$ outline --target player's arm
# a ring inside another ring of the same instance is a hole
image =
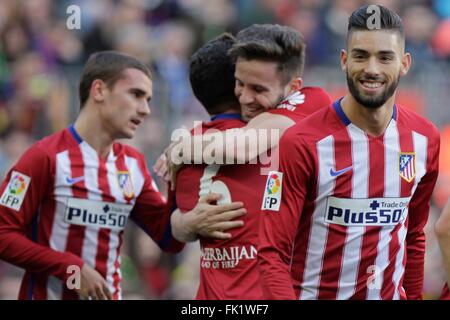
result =
[[[159,177],[171,182],[174,187],[176,183],[176,175],[182,164],[197,164],[204,163],[213,164],[220,160],[220,164],[244,164],[256,159],[258,155],[267,155],[267,151],[277,146],[281,137],[287,129],[295,124],[295,121],[286,116],[279,114],[273,114],[269,112],[264,112],[251,120],[245,127],[216,132],[213,134],[208,134],[189,136],[184,136],[181,141],[173,142],[159,158],[153,167],[154,171]],[[212,155],[207,159],[203,158],[205,154]],[[212,154],[206,150],[215,150]]]
[[[443,262],[445,270],[447,277],[447,283],[450,283],[450,198],[435,225],[435,232],[437,236],[440,248],[442,254]]]
[[[32,240],[33,232],[37,232],[38,218],[49,213],[39,212],[41,202],[48,193],[51,170],[51,162],[49,156],[38,146],[34,144],[21,158],[8,174],[0,189],[1,198],[0,205],[0,259],[34,273],[53,275],[65,281],[71,275],[68,271],[70,266],[78,266],[81,270],[84,264],[81,258],[69,252],[59,252],[38,244]],[[19,172],[19,177],[16,181],[20,184],[20,188],[10,188],[9,183],[15,177]]]
[[[223,205],[212,205],[211,203],[220,199],[220,195],[216,194],[210,194],[200,199],[196,206],[190,211],[183,213],[174,205],[172,200],[173,192],[169,192],[169,198],[167,203],[151,181],[151,179],[138,198],[135,206],[132,211],[131,218],[139,226],[155,241],[162,250],[175,253],[181,251],[184,246],[184,242],[188,242],[195,241],[199,235],[212,238],[223,239],[228,239],[231,235],[223,231],[236,227],[242,226],[243,221],[229,221],[246,213],[242,202],[235,202]]]
[[[234,131],[230,130],[212,135],[203,135],[201,139],[197,139],[194,137],[189,137],[175,151],[183,154],[183,163],[203,163],[205,159],[202,159],[202,152],[195,153],[194,150],[215,150],[215,155],[214,159],[225,159],[225,164],[230,163],[246,163],[254,159],[259,155],[265,155],[267,151],[277,146],[283,133],[300,120],[312,114],[321,108],[330,106],[332,100],[328,93],[322,89],[317,87],[305,88],[305,93],[294,91],[282,104],[288,104],[297,111],[289,111],[285,108],[275,108],[262,113],[249,121],[247,125]],[[192,152],[184,153],[178,149],[189,150]],[[269,105],[266,103],[261,103],[261,105]]]
[[[214,150],[214,159],[224,159],[225,164],[229,163],[233,164],[240,163],[246,163],[254,159],[260,154],[264,154],[272,148],[277,146],[281,137],[286,130],[296,123],[287,116],[264,112],[249,121],[245,127],[218,132],[212,135],[210,134],[202,135],[202,140],[194,136],[183,139],[182,145],[183,151],[190,147],[192,152],[182,152],[183,163],[200,163],[204,162],[203,153],[193,151],[197,150]]]
[[[146,164],[144,158],[139,158],[138,162],[141,170],[144,174],[144,185],[141,192],[137,198],[133,209],[130,214],[130,219],[138,225],[145,233],[151,237],[160,248],[162,250],[166,252],[176,253],[180,251],[184,248],[184,243],[178,241],[173,235],[170,220],[173,209],[171,207],[164,197],[159,191],[149,172]]]
[[[231,234],[224,231],[234,228],[243,226],[243,221],[234,219],[246,213],[245,209],[242,202],[236,202],[220,205],[213,205],[212,203],[220,200],[221,196],[220,194],[209,193],[209,194],[199,199],[198,203],[190,212],[183,213],[177,208],[172,214],[171,221],[173,234],[176,239],[183,242],[189,242],[196,241],[199,235],[205,237],[218,239],[222,240],[231,238]]]
[[[280,171],[282,175],[281,187],[275,193],[273,188],[270,195],[266,190],[263,200],[259,232],[259,238],[258,261],[260,269],[263,292],[266,299],[296,299],[290,272],[290,266],[292,259],[293,247],[302,210],[307,192],[307,187],[310,183],[310,172],[313,172],[311,157],[306,154],[307,147],[297,137],[288,131],[281,140],[279,148],[280,152]],[[281,202],[279,206],[277,200],[281,195]],[[271,174],[268,175],[268,183],[271,178]]]
[[[427,158],[427,172],[418,185],[409,206],[408,219],[408,228],[406,238],[406,259],[405,273],[403,285],[408,299],[422,299],[422,294],[424,274],[425,242],[425,237],[424,228],[427,222],[430,208],[430,199],[437,179],[438,173],[439,143],[439,136],[436,132],[436,139],[430,139],[430,145]]]

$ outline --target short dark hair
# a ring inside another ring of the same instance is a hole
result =
[[[239,103],[234,93],[235,81],[234,75],[235,69],[234,63],[228,54],[228,52],[235,42],[235,38],[230,33],[225,33],[207,43],[193,54],[190,61],[190,82],[193,92],[196,97],[205,108],[209,114],[218,114],[223,112],[231,106],[239,106]]]
[[[302,34],[298,31],[290,27],[276,24],[255,24],[242,30],[236,36],[237,42],[229,52],[233,59],[242,58],[246,60],[260,60],[274,62],[278,62],[278,71],[282,74],[284,83],[287,83],[294,78],[302,75],[305,61],[305,50],[306,46]]]
[[[379,29],[384,30],[391,30],[399,33],[404,40],[404,30],[402,20],[398,14],[391,10],[385,7],[380,5],[376,5],[380,11],[380,22]],[[373,15],[372,11],[367,12],[370,5],[364,5],[359,8],[353,12],[349,18],[348,25],[348,30],[347,39],[349,39],[352,31],[357,30],[374,30],[369,28],[368,19]]]
[[[142,62],[131,56],[115,51],[100,51],[91,55],[84,67],[79,84],[79,90],[80,108],[82,108],[88,99],[92,83],[97,79],[104,81],[107,84],[108,88],[112,88],[116,82],[118,80],[123,76],[122,72],[126,69],[133,68],[140,70],[150,79],[152,79],[150,68]]]

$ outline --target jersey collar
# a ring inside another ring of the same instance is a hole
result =
[[[79,144],[83,142],[83,140],[78,133],[75,128],[73,124],[68,128],[70,133],[71,133],[73,137],[77,142]]]
[[[225,114],[219,114],[212,117],[211,117],[210,121],[223,120],[233,120],[231,119],[239,120],[241,119],[241,115],[238,113],[229,113]]]
[[[333,107],[339,117],[346,127],[347,126],[351,123],[351,122],[346,115],[343,110],[341,104],[343,97],[333,103]],[[394,104],[393,109],[392,119],[397,120],[397,108],[396,104]]]

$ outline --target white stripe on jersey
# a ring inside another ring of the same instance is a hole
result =
[[[98,185],[98,178],[99,168],[98,155],[96,151],[84,141],[79,145],[84,164],[84,170],[85,184],[87,187],[87,197],[89,200],[102,201],[101,191]],[[98,242],[98,233],[101,227],[97,226],[90,226],[85,228],[85,232],[82,249],[82,259],[94,269],[96,265],[96,258]]]
[[[301,285],[299,300],[306,300],[317,299],[321,273],[323,264],[323,257],[327,240],[328,228],[324,220],[323,213],[326,209],[326,199],[322,199],[329,194],[332,194],[335,186],[335,179],[329,173],[330,168],[335,168],[334,153],[334,141],[333,136],[328,136],[317,143],[318,167],[318,186],[316,204],[311,220],[311,229],[308,241],[308,246],[304,271],[303,281]]]
[[[365,230],[365,227],[351,227],[347,228],[347,235],[341,263],[341,268],[337,294],[337,300],[349,299],[355,292],[358,275],[358,269],[360,260],[362,241]],[[369,147],[366,134],[360,129],[351,124],[347,128],[349,136],[351,140],[352,148],[352,162],[353,166],[352,187],[352,198],[368,198],[369,166]]]
[[[55,211],[53,223],[49,240],[49,245],[51,249],[61,252],[65,252],[69,230],[69,226],[65,223],[64,219],[66,202],[66,198],[62,196],[72,197],[72,191],[69,185],[67,187],[66,177],[72,177],[71,172],[71,164],[67,150],[56,155],[56,165],[55,186],[54,190],[58,190],[58,194],[55,194]],[[58,279],[54,277],[48,277],[47,286],[47,299],[55,299],[59,300],[62,299],[63,287],[63,283]]]
[[[427,153],[428,141],[427,137],[413,131],[412,133],[413,139],[414,150],[416,154],[416,173],[414,191],[418,184],[422,178],[426,173]]]
[[[400,177],[398,171],[398,155],[400,151],[399,133],[396,125],[396,121],[392,119],[387,128],[384,137],[385,166],[384,179],[384,197],[400,197]],[[389,264],[389,246],[391,239],[392,241],[391,233],[395,226],[385,226],[380,230],[379,241],[377,247],[377,256],[375,260],[376,271],[380,270],[379,273],[374,274],[377,278],[375,282],[381,285],[380,289],[374,286],[368,286],[367,297],[368,300],[381,300],[381,289],[384,284],[384,272]]]

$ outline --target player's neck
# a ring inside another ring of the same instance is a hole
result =
[[[363,106],[356,101],[352,95],[348,94],[341,100],[341,106],[345,114],[352,123],[368,134],[375,137],[381,136],[385,131],[389,124],[392,117],[395,98],[395,93],[391,98],[387,100],[385,104],[380,107],[375,109],[371,109]]]
[[[82,139],[97,152],[102,159],[106,159],[108,155],[111,150],[114,141],[106,131],[102,129],[98,122],[98,118],[90,117],[88,113],[81,112],[74,124],[75,129]]]

